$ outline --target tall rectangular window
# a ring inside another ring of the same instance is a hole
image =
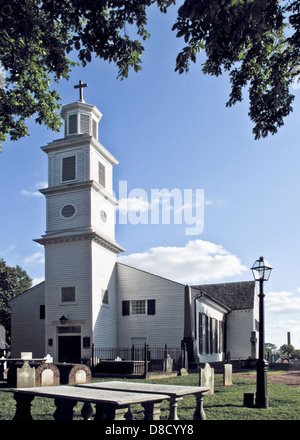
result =
[[[73,156],[66,157],[62,159],[62,181],[64,181],[75,180],[76,176],[76,157],[75,155]]]
[[[75,296],[75,287],[73,286],[69,286],[71,287],[62,287],[61,290],[61,302],[75,302],[76,297]]]
[[[40,319],[45,319],[45,305],[40,305]]]
[[[105,186],[105,166],[100,162],[99,161],[98,168],[98,178],[99,184],[103,186],[104,188]]]

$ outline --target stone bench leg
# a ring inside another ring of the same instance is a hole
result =
[[[201,394],[199,395],[195,395],[196,399],[196,409],[194,413],[193,419],[196,420],[206,420],[206,416],[203,407],[203,395]]]
[[[128,406],[119,406],[111,404],[96,404],[96,411],[95,415],[94,420],[126,420],[127,418],[126,416],[129,410],[130,413],[130,410]]]
[[[170,398],[170,407],[169,420],[179,420],[178,417],[177,408],[178,410],[178,401],[183,399],[181,398],[183,397],[176,398],[176,397],[174,398]]]
[[[31,414],[31,402],[33,401],[34,397],[33,395],[17,393],[14,394],[14,398],[16,401],[16,412],[14,417],[13,420],[33,420]]]
[[[55,411],[53,416],[55,420],[73,420],[73,410],[77,403],[77,401],[72,399],[56,398],[54,401],[56,407],[56,411]]]
[[[141,404],[144,408],[144,420],[160,420],[160,402],[145,402]]]
[[[82,408],[81,412],[81,416],[82,416],[84,420],[88,420],[92,417],[94,413],[92,405],[88,402],[85,402]]]

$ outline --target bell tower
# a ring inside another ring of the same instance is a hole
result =
[[[124,250],[115,242],[115,211],[118,203],[113,194],[113,167],[119,163],[113,156],[98,140],[98,127],[102,114],[94,105],[88,104],[83,100],[83,88],[88,86],[80,81],[75,88],[79,88],[79,101],[62,106],[61,116],[64,121],[64,138],[53,141],[41,149],[48,155],[48,188],[42,189],[41,193],[46,196],[46,233],[37,242],[45,246],[45,280],[46,350],[57,362],[78,362],[91,357],[92,342],[99,346],[116,346],[116,292],[115,269],[116,254]]]

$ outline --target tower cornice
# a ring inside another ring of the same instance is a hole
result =
[[[119,253],[125,251],[119,244],[103,234],[93,230],[86,231],[71,231],[66,234],[65,232],[61,233],[47,234],[38,239],[32,240],[44,246],[47,245],[65,243],[81,241],[94,241],[101,244],[104,247],[110,250],[115,253]]]
[[[79,182],[67,184],[62,184],[58,186],[55,186],[42,189],[39,190],[42,194],[46,196],[50,194],[65,193],[63,192],[69,193],[73,191],[77,191],[84,188],[88,189],[92,188],[103,196],[106,200],[110,201],[113,205],[117,206],[119,203],[117,199],[104,188],[94,180],[87,181]]]
[[[119,163],[117,159],[98,141],[92,136],[88,134],[77,134],[70,136],[53,141],[46,145],[41,147],[41,148],[46,154],[53,153],[72,148],[76,148],[81,147],[87,145],[91,145],[106,159],[113,165],[117,165]]]

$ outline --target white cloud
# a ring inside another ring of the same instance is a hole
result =
[[[45,263],[44,254],[43,252],[36,252],[30,256],[25,258],[25,263],[33,264],[37,263],[38,264],[43,264]]]
[[[130,212],[134,212],[138,211],[143,212],[148,211],[150,208],[150,204],[145,200],[139,197],[131,197],[127,198],[124,198],[120,200],[119,199],[119,204],[118,209],[123,213]]]
[[[268,312],[277,314],[294,313],[300,312],[300,294],[298,289],[296,293],[286,291],[274,292],[268,292],[265,298],[265,305]]]
[[[225,277],[238,276],[250,270],[247,267],[243,266],[239,258],[227,251],[220,245],[198,239],[198,240],[189,241],[184,247],[154,247],[145,252],[132,254],[119,257],[118,261],[178,282],[192,284],[217,281]]]
[[[296,349],[300,349],[300,321],[296,319],[292,319],[278,320],[271,322],[266,325],[266,342],[274,343],[279,349],[282,344],[287,344],[287,332],[290,332],[291,338],[291,343]]]
[[[45,280],[44,278],[34,278],[32,281],[32,287],[33,287],[39,284]]]
[[[46,182],[39,182],[34,185],[35,190],[27,190],[25,189],[21,191],[21,194],[27,196],[39,196],[43,195],[36,189],[44,188],[48,186],[48,183]]]
[[[34,191],[22,190],[21,193],[22,195],[29,196],[41,196],[41,193],[38,191]]]

